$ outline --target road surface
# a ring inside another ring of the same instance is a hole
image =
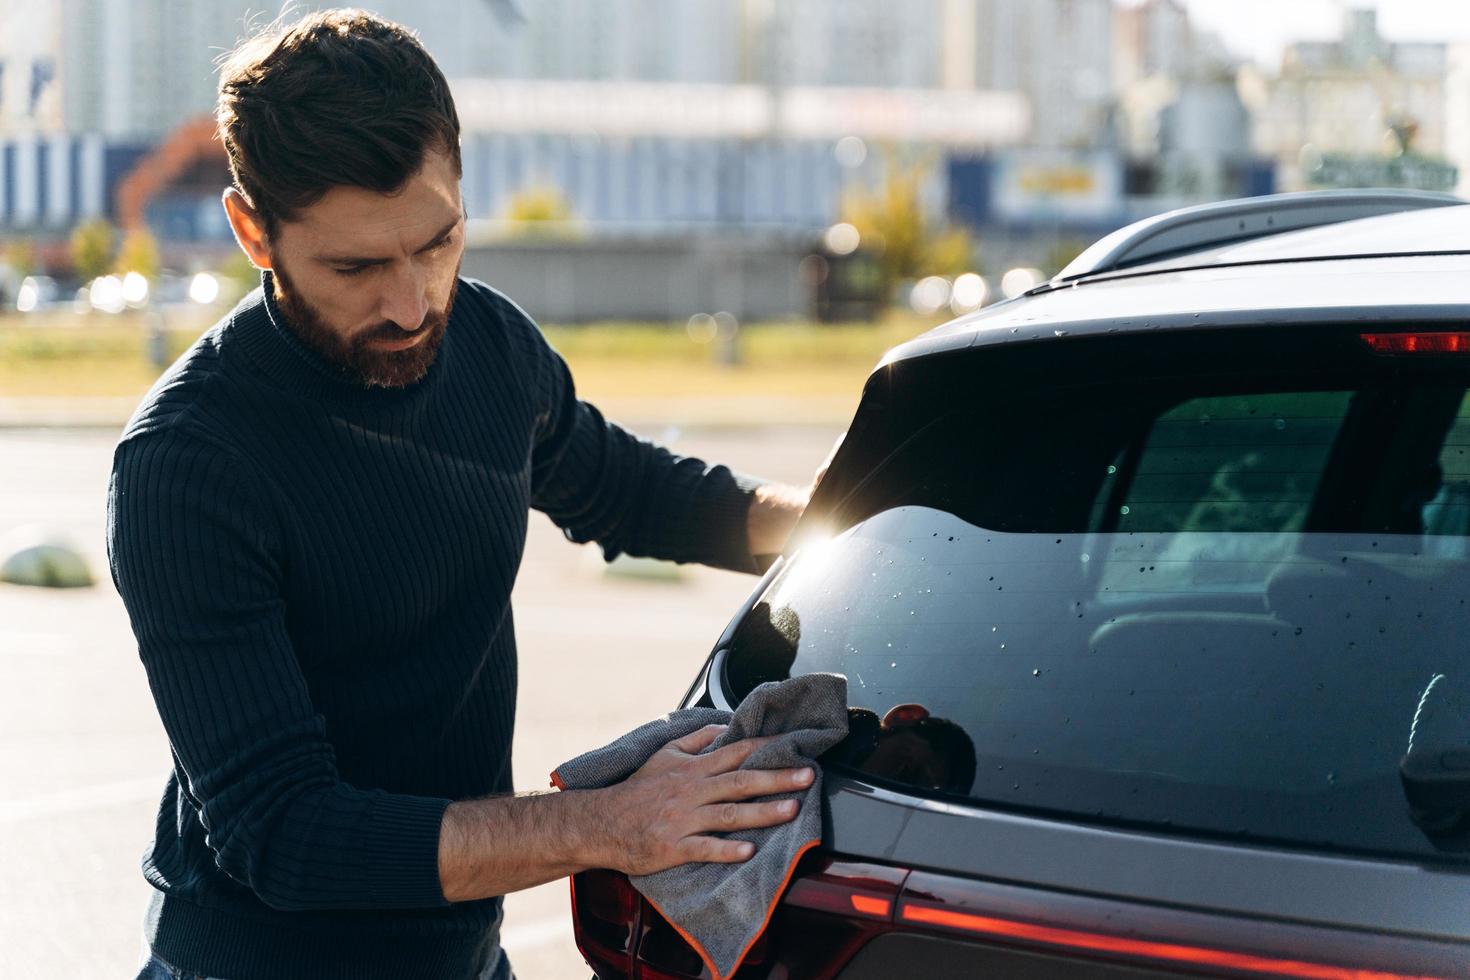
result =
[[[115,430],[0,430],[0,535],[34,521],[65,532],[77,540],[100,578],[95,588],[63,591],[0,585],[0,876],[0,975],[15,980],[63,977],[131,977],[142,957],[142,918],[149,891],[138,870],[170,759],[120,599],[107,578],[104,550],[105,491]],[[544,518],[535,514],[513,602],[520,647],[520,681],[514,762],[517,789],[541,789],[555,764],[607,741],[673,706],[754,579],[731,573],[688,567],[672,582],[607,574],[593,546],[574,547]],[[806,482],[837,435],[831,428],[787,428],[651,432],[679,450],[787,482]],[[589,975],[571,940],[565,881],[509,896],[503,938],[521,980],[556,980]]]

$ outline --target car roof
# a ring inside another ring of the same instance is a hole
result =
[[[1397,322],[1470,324],[1470,204],[1370,217],[1252,239],[1067,282],[1055,280],[1017,298],[965,315],[890,351],[880,365],[976,346],[1163,330],[1310,324]]]
[[[1294,261],[1314,259],[1449,253],[1470,253],[1470,204],[1380,215],[1278,234],[1206,250],[1134,268],[1132,272],[1156,271],[1173,268],[1252,262]]]

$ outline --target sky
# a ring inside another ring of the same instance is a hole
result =
[[[1391,41],[1470,41],[1470,0],[1308,0],[1183,0],[1194,22],[1201,28],[1219,34],[1228,49],[1271,68],[1277,68],[1283,47],[1294,40],[1330,40],[1339,37],[1343,10],[1349,7],[1376,7],[1380,32]]]

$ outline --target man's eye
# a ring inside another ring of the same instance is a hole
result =
[[[370,268],[369,266],[356,266],[352,267],[340,268],[333,269],[337,274],[348,277],[360,275]]]

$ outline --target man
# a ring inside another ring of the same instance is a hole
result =
[[[750,848],[715,834],[791,820],[790,805],[747,801],[810,783],[810,771],[736,772],[752,742],[700,757],[714,729],[671,744],[624,785],[598,791],[507,796],[517,666],[509,601],[532,506],[547,513],[574,542],[599,541],[603,549],[754,571],[754,555],[779,551],[806,498],[637,440],[577,399],[566,367],[519,307],[481,283],[457,278],[464,241],[457,117],[443,75],[406,30],[356,10],[322,13],[241,46],[221,68],[218,121],[235,180],[223,201],[238,242],[262,273],[262,284],[163,376],[129,423],[116,452],[109,496],[109,554],[174,757],[144,875],[157,890],[148,916],[149,976],[199,975],[235,980],[509,977],[497,940],[502,895],[596,866],[644,874],[689,861],[744,861]]]

